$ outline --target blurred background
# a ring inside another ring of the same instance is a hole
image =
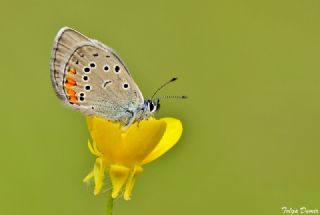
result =
[[[63,214],[105,214],[106,195],[94,196],[92,188],[84,185],[81,180],[93,168],[94,158],[87,149],[86,141],[89,136],[84,117],[78,112],[65,107],[54,94],[49,77],[49,60],[54,37],[61,27],[69,26],[114,48],[123,58],[145,97],[150,96],[158,86],[175,75],[181,79],[162,91],[162,95],[188,95],[191,99],[163,101],[159,117],[170,116],[183,120],[184,132],[179,144],[158,160],[144,167],[144,173],[138,178],[131,201],[117,200],[114,207],[114,215],[131,214],[171,214],[270,215],[283,214],[281,207],[320,209],[319,197],[320,187],[320,64],[319,58],[320,50],[320,2],[315,0],[223,1],[198,0],[194,1],[149,1],[145,0],[127,1],[80,1],[0,0],[1,48],[1,104],[0,197],[0,214],[50,215]]]

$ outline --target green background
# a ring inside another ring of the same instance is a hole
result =
[[[127,202],[121,199],[115,201],[114,215],[129,214],[210,214],[271,215],[282,214],[281,207],[298,207],[320,208],[319,194],[320,190],[320,68],[319,64],[320,44],[320,0],[222,1],[174,1],[170,0],[160,1],[74,1],[57,0],[53,1],[30,0],[26,1],[1,0],[0,6],[1,46],[1,115],[0,186],[0,214],[20,215],[93,214],[104,214],[107,193],[94,197],[92,188],[84,185],[81,180],[93,168],[94,158],[87,149],[86,141],[89,136],[83,115],[66,107],[55,96],[49,78],[49,59],[55,33],[63,26],[70,26],[113,47],[125,61],[146,98],[162,83],[175,75],[181,79],[162,91],[162,95],[188,95],[191,99],[164,101],[158,117],[167,116],[177,117],[183,121],[184,131],[182,139],[169,153],[144,168],[144,173],[138,178],[131,201]]]

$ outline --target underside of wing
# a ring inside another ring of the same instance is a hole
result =
[[[72,29],[68,28],[64,28],[59,31],[54,44],[51,61],[51,78],[56,92],[60,99],[72,106],[89,115],[93,114],[116,120],[120,119],[130,111],[134,110],[142,104],[144,100],[139,88],[133,80],[127,68],[118,55],[109,48],[98,41],[92,40]]]
[[[57,34],[55,38],[50,60],[51,80],[54,87],[58,96],[62,99],[64,99],[63,85],[61,85],[63,77],[63,70],[65,66],[66,60],[72,53],[74,49],[78,46],[79,43],[88,42],[89,38],[70,28],[64,26]]]

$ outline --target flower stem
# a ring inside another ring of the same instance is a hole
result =
[[[110,193],[107,198],[108,198],[107,201],[106,215],[112,215],[113,207],[113,199],[111,195],[111,191]]]

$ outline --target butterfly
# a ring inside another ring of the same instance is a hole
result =
[[[91,39],[75,30],[68,27],[64,27],[57,33],[52,50],[50,63],[51,79],[53,87],[57,95],[63,102],[72,107],[77,109],[88,116],[99,116],[110,120],[119,122],[126,127],[130,126],[132,123],[146,119],[153,115],[159,109],[160,105],[159,98],[155,101],[152,99],[159,90],[168,83],[177,80],[174,78],[160,87],[150,99],[145,99],[136,83],[134,81],[128,69],[117,53],[109,47],[96,40]]]

